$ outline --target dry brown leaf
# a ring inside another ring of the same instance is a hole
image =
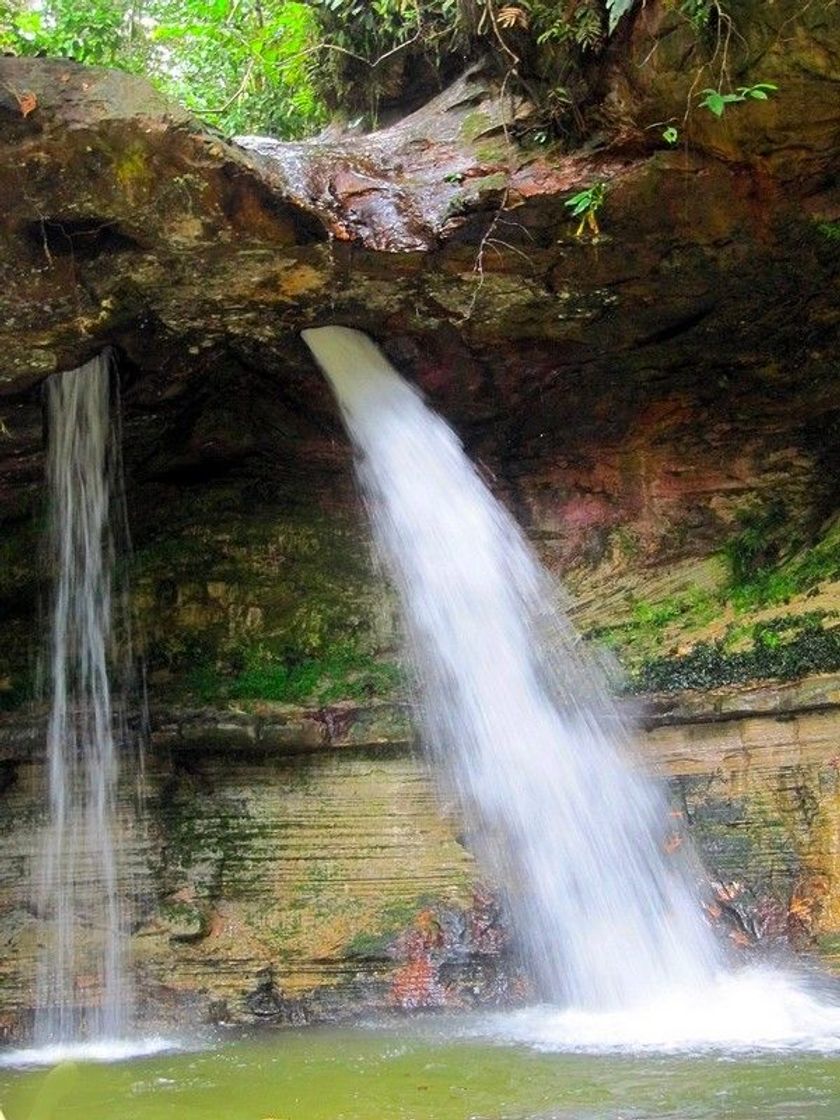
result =
[[[38,106],[38,101],[36,95],[31,91],[24,91],[23,93],[15,94],[21,114],[25,118],[29,116]]]
[[[512,28],[517,26],[525,29],[529,26],[527,13],[523,9],[513,6],[507,6],[500,9],[496,18],[499,26],[506,29]]]

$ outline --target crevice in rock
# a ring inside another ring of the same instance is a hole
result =
[[[32,247],[39,252],[53,256],[69,256],[79,259],[91,260],[104,255],[141,251],[142,247],[137,241],[120,230],[114,221],[106,218],[95,217],[80,219],[42,219],[27,224],[23,231],[23,235]]]
[[[716,308],[711,304],[693,311],[688,315],[680,318],[668,324],[664,327],[652,333],[645,336],[636,343],[637,347],[643,347],[669,341],[688,332],[705,320]]]

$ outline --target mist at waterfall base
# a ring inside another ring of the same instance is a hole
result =
[[[701,910],[701,869],[686,838],[678,834],[663,791],[632,762],[629,729],[610,698],[604,676],[556,601],[563,596],[539,565],[521,531],[483,483],[454,433],[363,333],[339,326],[305,330],[304,340],[332,386],[357,454],[357,472],[378,547],[398,590],[419,690],[423,734],[456,792],[480,861],[504,891],[511,920],[543,1004],[538,1007],[485,1019],[480,1032],[546,1048],[840,1048],[840,1006],[831,994],[810,992],[807,982],[792,973],[758,967],[736,969],[727,959]]]
[[[139,745],[128,726],[127,700],[131,694],[133,669],[128,603],[115,584],[115,566],[124,524],[120,451],[110,355],[105,352],[78,369],[50,377],[46,383],[48,521],[45,555],[52,582],[45,663],[46,695],[49,705],[46,751],[48,817],[42,848],[34,862],[34,905],[43,922],[37,972],[34,1048],[11,1055],[12,1060],[47,1065],[68,1056],[104,1059],[160,1048],[156,1040],[127,1041],[135,1009],[129,959],[131,876],[122,859],[124,832],[137,821],[118,813],[118,787],[121,766],[126,780],[139,779]]]

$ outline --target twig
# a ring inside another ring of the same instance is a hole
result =
[[[219,108],[202,110],[203,114],[217,115],[226,112],[243,94],[253,71],[255,65],[256,59],[252,56],[247,65],[242,79],[236,90],[226,102]]]
[[[478,297],[483,286],[485,277],[484,270],[484,259],[487,248],[494,240],[493,235],[507,206],[510,188],[506,186],[501,202],[480,242],[473,267],[473,272],[478,278],[467,309],[459,322],[465,322],[469,320],[474,312]]]
[[[514,74],[521,61],[520,57],[511,49],[501,33],[498,24],[495,11],[493,5],[493,0],[485,0],[483,12],[477,28],[479,34],[481,34],[485,21],[485,16],[489,21],[494,34],[502,49],[512,61],[512,69]]]

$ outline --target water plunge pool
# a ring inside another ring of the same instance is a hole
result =
[[[550,1052],[531,1045],[500,1040],[509,1016],[429,1016],[411,1019],[387,1019],[360,1025],[216,1035],[203,1050],[181,1050],[106,1064],[67,1062],[51,1070],[0,1068],[0,1104],[7,1120],[238,1120],[660,1120],[833,1120],[840,1112],[840,1059],[834,1055],[791,1051],[734,1055],[719,1051],[671,1054]]]

